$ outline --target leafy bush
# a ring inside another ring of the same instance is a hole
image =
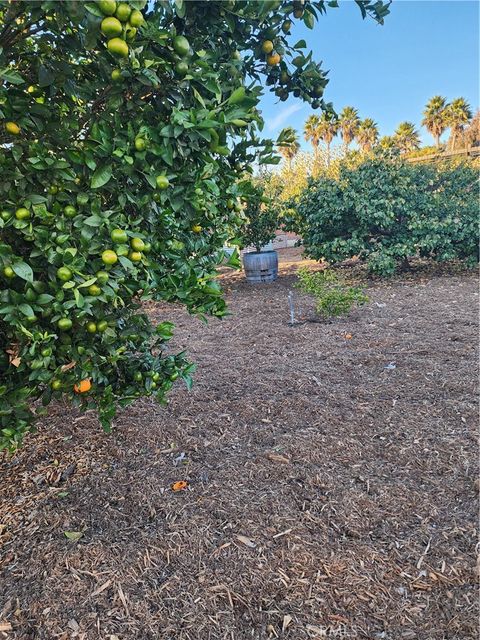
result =
[[[410,257],[419,256],[440,261],[456,259],[478,260],[478,176],[473,164],[460,163],[412,165],[399,160],[378,157],[366,160],[355,167],[342,167],[338,179],[321,178],[311,181],[299,199],[296,214],[296,230],[302,236],[307,255],[334,263],[356,256],[366,259],[371,270],[382,275],[391,275],[400,264],[407,264]]]
[[[258,253],[263,246],[267,244],[275,237],[275,233],[278,227],[278,214],[276,209],[268,197],[264,196],[264,189],[262,183],[258,181],[257,185],[252,183],[246,206],[244,210],[245,222],[240,235],[240,242],[243,247],[254,246]]]
[[[297,273],[298,279],[298,288],[305,293],[312,294],[316,300],[316,310],[318,314],[326,318],[331,317],[336,317],[348,314],[354,306],[360,306],[368,302],[368,298],[363,292],[361,288],[347,285],[336,273],[331,270],[326,270],[314,272],[310,271],[307,267],[299,268]]]

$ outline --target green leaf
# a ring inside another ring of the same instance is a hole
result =
[[[85,300],[84,298],[78,289],[79,288],[75,288],[74,291],[74,295],[77,307],[82,308],[85,304]]]
[[[183,19],[185,17],[186,11],[185,0],[175,0],[175,6],[176,12],[178,17]]]
[[[26,303],[21,303],[18,308],[26,317],[35,315],[34,311],[30,305]]]
[[[53,84],[55,77],[51,70],[50,70],[42,64],[39,68],[38,75],[38,83],[40,87],[45,87]]]
[[[77,531],[64,531],[64,533],[65,537],[72,541],[77,541],[84,536],[83,532]]]
[[[33,272],[31,268],[26,262],[20,261],[12,264],[12,268],[16,275],[21,278],[29,282],[33,282]]]
[[[83,6],[92,14],[100,18],[104,18],[105,16],[104,15],[97,4],[93,2],[88,2]]]
[[[305,11],[303,19],[304,24],[310,29],[313,29],[315,25],[315,19],[313,15],[309,12]]]
[[[108,183],[112,176],[112,165],[105,165],[100,167],[96,170],[92,176],[91,183],[91,188],[96,189],[101,187]]]
[[[25,83],[25,79],[18,73],[7,68],[0,71],[0,78],[3,78],[5,81],[15,85],[17,85]]]

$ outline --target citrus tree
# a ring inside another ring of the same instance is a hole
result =
[[[102,426],[108,430],[117,406],[152,393],[161,401],[178,377],[190,384],[192,367],[183,353],[173,354],[165,348],[174,327],[165,321],[154,326],[142,309],[142,301],[151,299],[182,303],[192,313],[220,316],[226,311],[214,269],[224,258],[222,246],[237,233],[251,164],[276,162],[273,143],[260,137],[262,122],[257,107],[264,82],[283,101],[292,93],[317,107],[323,107],[322,96],[327,81],[325,72],[313,61],[304,41],[291,44],[289,35],[293,20],[301,20],[310,28],[332,2],[284,2],[280,0],[205,2],[163,1],[147,4],[142,0],[93,2],[40,0],[0,1],[0,162],[1,166],[0,263],[0,448],[17,446],[37,415],[53,398],[68,397],[77,407],[97,409]],[[361,12],[381,22],[388,9],[385,3],[360,0]]]
[[[366,158],[356,165],[348,163],[341,164],[338,178],[322,177],[311,181],[298,199],[293,228],[302,236],[306,254],[317,260],[324,259],[331,263],[337,263],[355,256],[365,259],[370,270],[381,275],[391,275],[400,266],[408,267],[408,260],[413,257],[427,258],[440,262],[458,259],[474,264],[479,260],[478,201],[478,170],[473,162],[450,162],[434,164],[410,164],[400,159],[380,156]]]

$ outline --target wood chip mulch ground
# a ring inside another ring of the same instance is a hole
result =
[[[367,284],[370,303],[345,319],[289,326],[288,297],[299,255],[286,249],[279,280],[274,285],[248,286],[240,276],[223,275],[232,316],[206,325],[177,309],[160,305],[151,308],[156,318],[176,321],[175,349],[186,348],[199,367],[191,393],[178,384],[164,408],[146,398],[121,413],[110,436],[103,435],[93,414],[80,415],[59,404],[15,456],[0,461],[0,638],[34,640],[229,640],[355,638],[378,640],[469,640],[477,637],[476,551],[477,547],[477,282],[474,274],[417,274],[408,279]],[[300,318],[312,314],[312,300],[295,293],[296,312]],[[172,482],[188,482],[185,490],[171,491]]]

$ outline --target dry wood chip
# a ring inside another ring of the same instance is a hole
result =
[[[287,457],[276,453],[270,452],[266,454],[266,457],[271,461],[285,464],[289,464],[291,460]]]
[[[92,597],[96,596],[100,594],[108,588],[112,583],[113,582],[109,579],[103,584],[94,591],[91,595]]]
[[[11,623],[7,622],[0,622],[0,632],[7,632],[12,630],[12,626]]]
[[[282,625],[282,632],[286,632],[285,631],[291,623],[293,619],[292,618],[291,616],[287,614],[288,615],[284,615]]]
[[[256,547],[256,543],[254,541],[247,537],[243,535],[236,535],[237,540],[238,540],[248,547],[250,548],[254,548]]]

